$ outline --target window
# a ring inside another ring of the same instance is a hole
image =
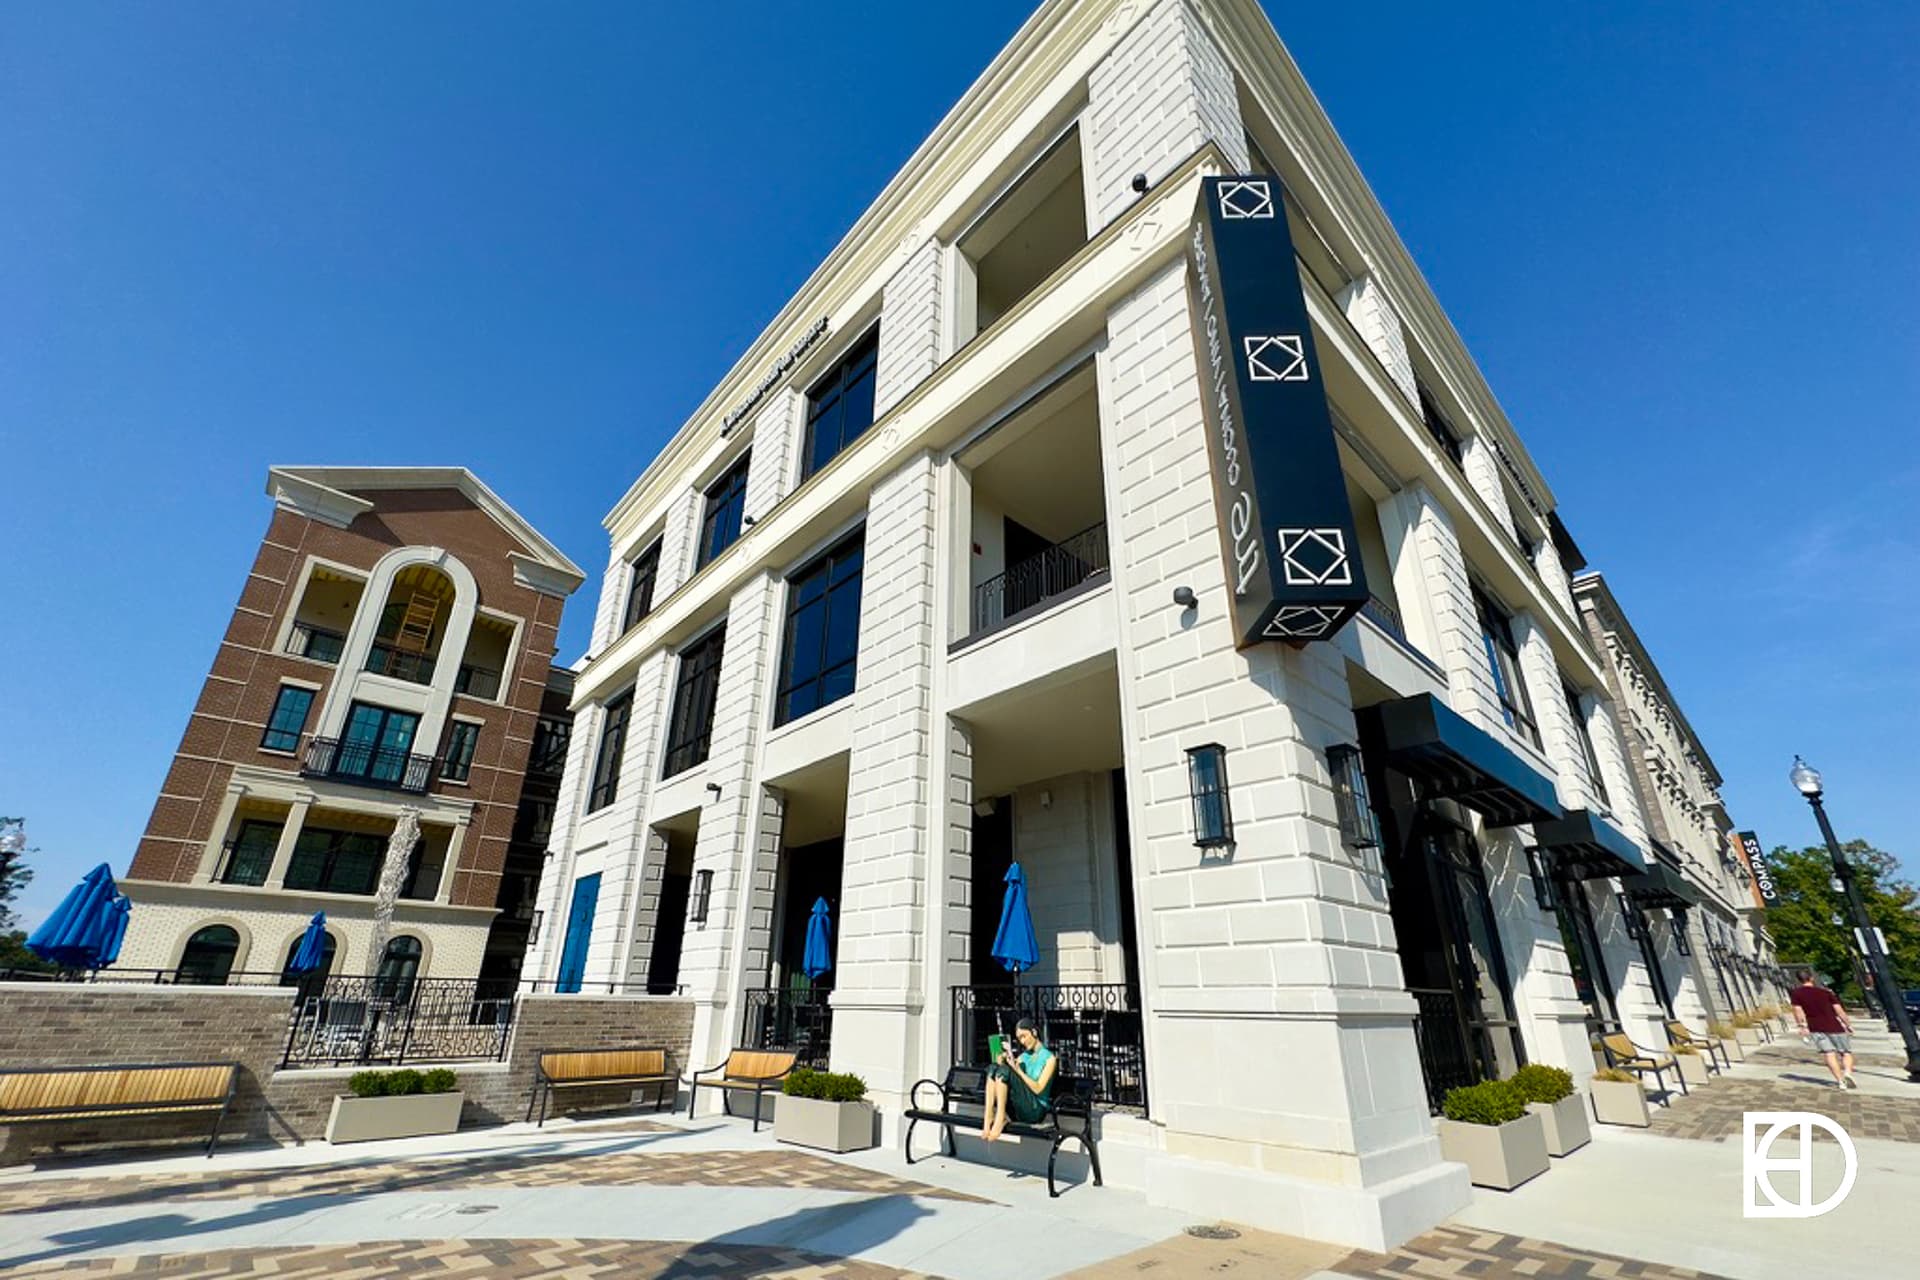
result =
[[[261,742],[262,749],[286,752],[292,752],[298,749],[300,738],[315,695],[313,690],[296,686],[287,685],[280,688]]]
[[[586,811],[592,812],[611,804],[617,797],[619,776],[632,707],[632,693],[628,692],[608,702],[605,708],[605,716]]]
[[[878,327],[867,333],[836,366],[809,390],[801,478],[803,482],[836,456],[869,428],[874,416]]]
[[[541,717],[536,724],[529,764],[529,772],[558,775],[563,772],[570,743],[571,725],[569,720],[552,717]]]
[[[1532,712],[1520,666],[1518,651],[1509,615],[1478,587],[1473,587],[1473,594],[1485,649],[1505,722],[1539,747],[1541,740]]]
[[[305,935],[296,935],[287,948],[281,972],[280,985],[297,987],[296,1002],[305,1002],[324,993],[326,977],[330,972],[336,956],[337,947],[336,940],[331,932],[325,932],[323,938],[321,963],[310,971],[296,972],[291,967]]]
[[[429,901],[435,897],[441,883],[445,857],[444,847],[434,852],[434,861],[428,861],[428,845],[426,839],[417,840],[409,854],[399,896],[403,899]]]
[[[780,664],[774,723],[783,724],[846,697],[854,690],[859,631],[865,532],[861,529],[798,572],[789,585],[786,625]]]
[[[350,707],[346,726],[335,755],[331,772],[338,776],[361,778],[377,783],[398,784],[404,780],[419,719],[415,714],[357,702]]]
[[[632,572],[623,623],[623,632],[635,626],[651,612],[661,553],[661,543],[657,540],[631,563]]]
[[[386,945],[376,977],[376,984],[383,996],[394,999],[405,999],[410,995],[421,964],[422,945],[418,938],[408,935],[401,935],[391,939]]]
[[[724,624],[681,651],[679,673],[670,721],[663,777],[671,777],[705,761],[708,756],[720,666],[724,648],[725,629]]]
[[[738,540],[742,531],[746,488],[751,452],[745,454],[707,489],[705,495],[705,510],[700,536],[696,569],[702,568]]]
[[[1424,385],[1418,387],[1420,408],[1424,425],[1432,439],[1457,467],[1464,467],[1463,441],[1460,435],[1440,409]]]
[[[247,886],[261,886],[266,881],[282,830],[282,823],[254,820],[245,820],[241,824],[238,834],[227,846],[227,856],[218,880],[223,883]]]
[[[441,766],[441,776],[444,780],[465,783],[469,778],[474,754],[480,731],[480,725],[464,721],[454,721],[450,727],[448,740]]]
[[[1611,806],[1611,802],[1599,764],[1586,713],[1583,708],[1581,695],[1573,685],[1563,679],[1563,688],[1571,718],[1574,724],[1584,763],[1594,790],[1603,804]]]
[[[239,936],[236,930],[227,925],[211,925],[196,931],[188,940],[176,972],[176,983],[188,984],[224,985],[232,971],[239,947]]]
[[[372,833],[306,828],[297,838],[285,881],[285,887],[290,890],[366,895],[374,893],[388,841],[386,837]]]

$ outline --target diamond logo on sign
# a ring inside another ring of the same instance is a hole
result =
[[[1337,528],[1279,528],[1277,532],[1280,542],[1282,563],[1286,582],[1290,585],[1318,586],[1325,585],[1349,585],[1352,581],[1352,569],[1344,538],[1344,531]]]
[[[1255,382],[1307,382],[1309,378],[1302,337],[1298,335],[1247,336],[1242,342],[1248,365],[1248,377]]]
[[[1228,220],[1255,219],[1271,219],[1274,215],[1270,184],[1264,181],[1223,181],[1219,187],[1222,218]]]
[[[1268,638],[1289,639],[1315,639],[1323,637],[1338,626],[1344,617],[1342,609],[1316,606],[1288,606],[1280,609],[1263,632]]]

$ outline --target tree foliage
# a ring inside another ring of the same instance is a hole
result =
[[[1850,1002],[1858,1002],[1862,995],[1850,954],[1853,947],[1853,921],[1843,893],[1833,887],[1834,868],[1824,845],[1793,850],[1777,846],[1766,860],[1779,897],[1767,910],[1767,924],[1780,958],[1804,964],[1832,977],[1835,992]],[[1895,976],[1902,989],[1920,988],[1920,889],[1900,877],[1895,857],[1857,839],[1842,845],[1871,919],[1884,935]],[[1837,914],[1843,923],[1832,923]]]
[[[12,907],[20,893],[32,879],[33,872],[25,864],[23,857],[13,862],[4,875],[0,875],[0,934],[12,929],[18,924],[17,916]]]
[[[27,934],[23,931],[0,932],[0,971],[54,972],[57,967],[28,951],[25,945]]]

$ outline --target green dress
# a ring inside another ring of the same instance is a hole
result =
[[[1023,1123],[1037,1123],[1047,1115],[1054,1080],[1048,1079],[1044,1088],[1037,1094],[1018,1078],[1008,1066],[1003,1063],[993,1065],[992,1076],[1008,1083],[1008,1114],[1012,1120]],[[1053,1054],[1043,1045],[1037,1045],[1034,1049],[1016,1055],[1020,1068],[1028,1079],[1039,1080],[1047,1064],[1053,1061]]]

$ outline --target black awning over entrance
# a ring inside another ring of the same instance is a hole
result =
[[[1594,879],[1641,874],[1647,870],[1647,862],[1636,845],[1614,826],[1585,809],[1573,809],[1556,819],[1535,825],[1535,845],[1551,854],[1555,868],[1571,879]]]
[[[1642,906],[1688,909],[1699,905],[1701,898],[1699,891],[1687,883],[1678,871],[1657,860],[1641,873],[1622,877],[1622,887],[1632,900]]]
[[[1419,782],[1422,799],[1450,799],[1480,812],[1490,827],[1546,822],[1560,815],[1554,782],[1431,695],[1422,694],[1357,710],[1364,748],[1391,768]]]

